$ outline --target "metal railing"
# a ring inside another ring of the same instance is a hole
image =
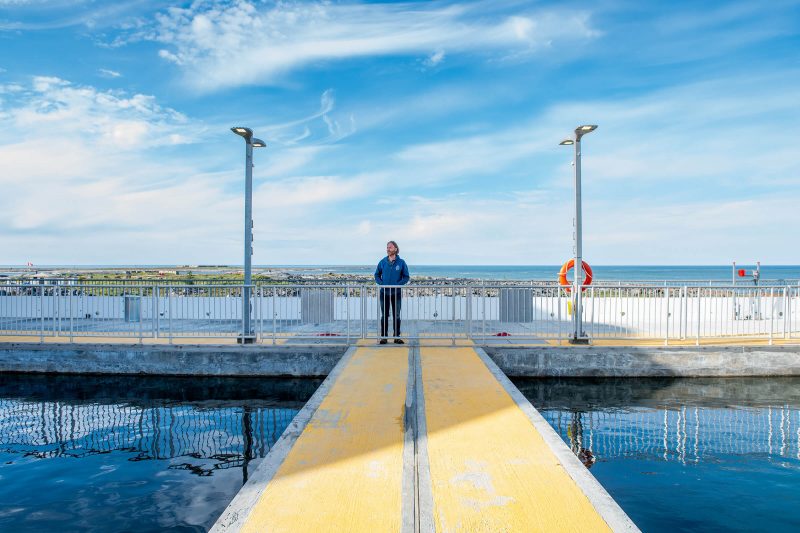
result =
[[[511,284],[501,282],[474,284],[417,284],[400,287],[379,287],[373,284],[253,284],[250,306],[256,340],[268,343],[352,343],[359,339],[376,339],[396,334],[392,304],[404,339],[469,339],[481,343],[544,340],[566,341],[572,332],[573,298],[564,287],[545,283]],[[5,284],[0,286],[0,335],[70,338],[107,337],[154,339],[236,338],[244,334],[243,285],[187,285]],[[748,286],[706,287],[603,284],[588,287],[583,294],[583,321],[586,334],[592,339],[663,339],[664,343],[716,337],[779,339],[797,338],[800,331],[800,286],[752,287]],[[387,331],[381,332],[385,309]]]

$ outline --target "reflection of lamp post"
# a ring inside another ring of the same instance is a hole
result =
[[[244,138],[246,143],[245,195],[244,273],[243,300],[243,327],[242,334],[238,339],[241,344],[253,343],[255,339],[254,331],[251,322],[250,298],[252,277],[251,272],[252,246],[252,230],[253,226],[252,217],[252,149],[266,146],[264,141],[252,137],[253,133],[250,128],[242,127],[234,127],[230,129],[236,134]]]
[[[575,250],[573,290],[574,306],[573,335],[569,343],[576,344],[588,344],[588,338],[583,331],[582,318],[582,296],[581,292],[583,279],[582,248],[581,187],[581,151],[580,146],[582,137],[596,129],[598,125],[583,125],[576,128],[574,138],[565,139],[559,145],[574,145],[575,153],[574,165],[575,199],[575,223],[574,242]]]

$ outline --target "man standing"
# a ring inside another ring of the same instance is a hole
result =
[[[389,307],[392,311],[393,321],[394,344],[405,344],[400,338],[400,327],[401,303],[402,295],[400,286],[407,284],[410,279],[408,267],[404,260],[398,256],[399,248],[395,241],[389,241],[386,246],[387,257],[383,258],[378,264],[374,276],[376,283],[381,286],[390,286],[380,289],[379,295],[381,315],[381,333],[380,344],[387,344]]]

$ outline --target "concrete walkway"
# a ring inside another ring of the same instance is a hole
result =
[[[636,527],[536,411],[480,348],[352,347],[274,447],[262,465],[221,516],[212,531],[316,532],[321,531],[410,532],[583,531],[637,531]]]

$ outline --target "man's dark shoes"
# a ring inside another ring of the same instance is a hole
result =
[[[398,338],[394,340],[395,345],[396,344],[404,344],[404,341],[401,339]]]
[[[380,339],[379,344],[383,344],[381,345],[387,344],[387,339],[383,338],[385,339]]]

